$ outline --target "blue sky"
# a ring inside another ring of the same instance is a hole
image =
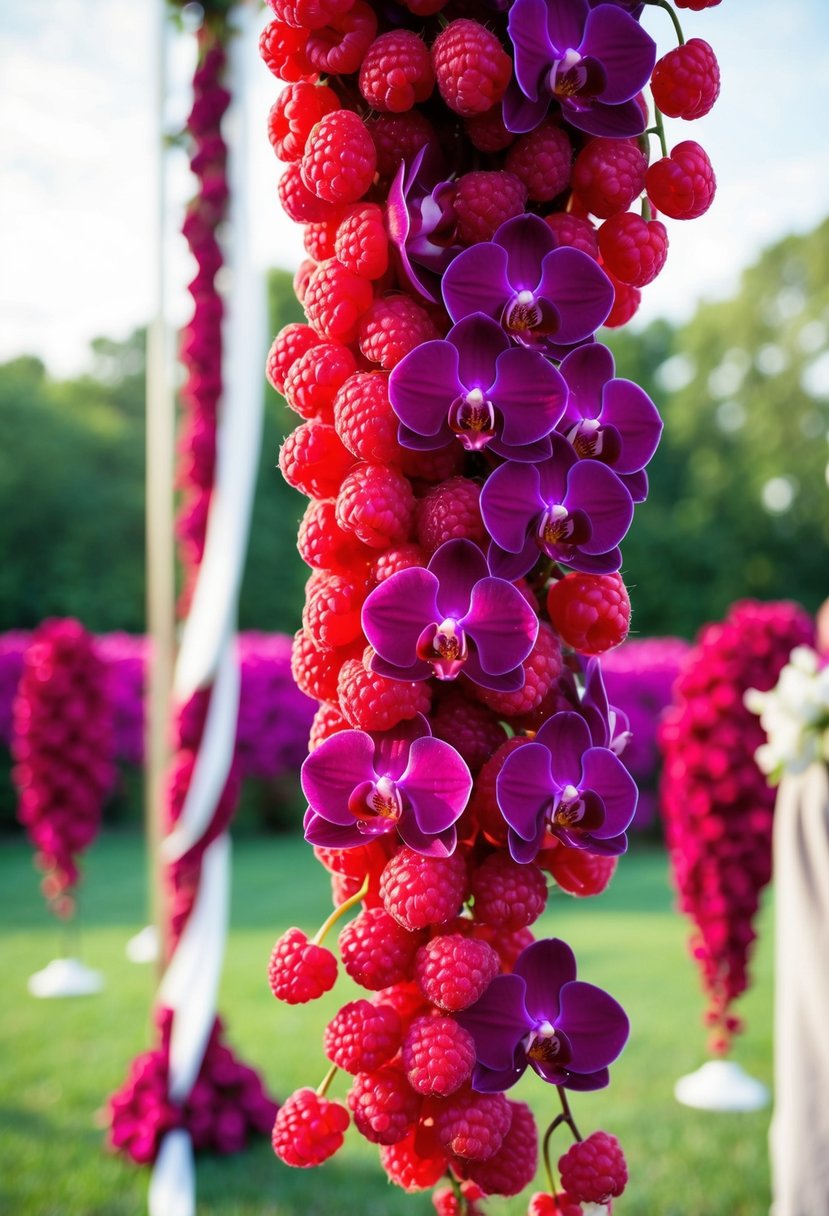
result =
[[[109,0],[26,0],[26,4],[2,5],[0,29],[0,360],[25,351],[40,354],[57,374],[75,371],[87,362],[87,342],[98,333],[119,337],[151,315],[153,292],[155,0],[116,4]],[[708,149],[718,175],[718,196],[710,213],[696,222],[669,224],[671,249],[664,273],[646,292],[641,318],[688,316],[701,298],[727,294],[764,245],[788,232],[809,229],[829,212],[829,5],[825,0],[726,0],[708,12],[681,14],[687,37],[697,34],[713,43],[725,78],[721,97],[711,114],[696,124],[669,123],[669,143],[695,137]],[[265,118],[277,87],[250,46],[251,232],[259,264],[295,266],[302,255],[300,236],[278,213],[276,186],[279,170],[265,137]],[[191,46],[183,38],[170,45],[171,93],[168,116],[173,125],[184,115]],[[654,8],[645,21],[664,52],[672,44],[668,15]],[[170,254],[170,277],[185,283],[189,266],[180,244],[173,239]],[[182,162],[173,160],[172,200],[185,200],[190,186]],[[174,318],[185,319],[187,300],[178,292],[171,301]]]

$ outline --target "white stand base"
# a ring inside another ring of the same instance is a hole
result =
[[[706,1062],[697,1070],[678,1079],[674,1088],[675,1099],[684,1105],[706,1110],[729,1112],[744,1112],[760,1110],[769,1103],[769,1092],[763,1084],[750,1076],[735,1061],[718,1059]]]
[[[128,940],[125,949],[127,959],[136,964],[155,963],[159,957],[159,936],[155,925],[148,925]]]
[[[32,996],[44,999],[94,995],[100,992],[105,984],[102,974],[89,968],[77,959],[69,958],[54,959],[43,969],[32,975],[28,982],[28,990]]]

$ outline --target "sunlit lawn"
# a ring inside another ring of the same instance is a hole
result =
[[[26,978],[57,953],[58,936],[41,903],[29,849],[19,839],[0,844],[3,982],[0,1025],[0,1211],[18,1216],[131,1216],[145,1211],[147,1174],[104,1153],[99,1112],[108,1093],[121,1082],[130,1058],[147,1044],[153,969],[127,963],[123,945],[143,923],[145,900],[143,847],[137,834],[105,836],[88,857],[82,903],[82,955],[106,974],[106,991],[101,997],[36,1002],[26,992]],[[605,986],[624,1002],[633,1023],[633,1036],[606,1092],[574,1096],[574,1111],[583,1133],[601,1126],[619,1135],[627,1151],[632,1178],[627,1194],[613,1211],[621,1216],[760,1216],[768,1210],[767,1114],[715,1115],[681,1108],[672,1097],[673,1081],[705,1059],[698,982],[685,948],[686,926],[673,912],[663,853],[635,845],[606,895],[584,903],[559,895],[553,898],[541,928],[570,942],[577,952],[582,977]],[[221,1002],[231,1041],[243,1057],[260,1068],[277,1095],[320,1080],[326,1067],[320,1046],[320,1029],[352,989],[342,982],[327,1000],[296,1009],[280,1007],[271,998],[264,975],[274,935],[292,923],[313,930],[325,914],[328,882],[301,840],[245,837],[236,844],[232,924]],[[199,1214],[214,1216],[379,1216],[433,1211],[427,1195],[406,1196],[386,1184],[373,1150],[352,1132],[341,1155],[321,1171],[291,1171],[277,1162],[265,1142],[240,1157],[199,1162]],[[769,1083],[771,1070],[771,920],[766,909],[754,971],[756,984],[742,1004],[749,1026],[736,1056],[752,1074]],[[513,1092],[532,1103],[540,1116],[554,1114],[553,1095],[531,1074]],[[494,1216],[526,1212],[526,1196],[489,1205]]]

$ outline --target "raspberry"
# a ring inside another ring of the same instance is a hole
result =
[[[326,342],[313,347],[294,361],[284,379],[284,393],[288,406],[306,420],[314,419],[330,423],[334,421],[333,404],[336,393],[357,368],[354,358],[348,347],[336,342]]]
[[[350,74],[358,70],[364,56],[376,33],[377,18],[371,6],[363,0],[355,0],[348,10],[333,17],[326,26],[309,34],[305,49],[308,61],[315,70],[326,75]]]
[[[411,486],[407,479],[393,469],[359,462],[342,482],[336,506],[336,517],[340,526],[373,549],[383,549],[391,545],[405,542],[410,539],[414,523],[415,501]]]
[[[303,82],[288,84],[281,92],[268,115],[268,131],[270,142],[279,159],[289,163],[301,159],[308,135],[315,124],[326,114],[339,108],[339,102],[334,91],[324,85],[318,86]]]
[[[482,767],[476,779],[469,807],[469,813],[477,823],[481,831],[489,842],[501,846],[506,845],[508,837],[507,826],[496,800],[496,781],[506,758],[511,752],[529,740],[519,737],[514,737],[503,742]]]
[[[266,367],[266,376],[272,387],[280,394],[284,393],[285,379],[294,362],[309,350],[320,344],[320,339],[311,326],[299,323],[290,323],[281,329],[274,339],[267,356]]]
[[[299,526],[297,548],[304,562],[312,568],[330,570],[343,573],[353,569],[363,558],[371,555],[371,551],[363,546],[352,536],[342,530],[336,522],[335,503],[333,499],[311,500]]]
[[[695,11],[701,11],[708,8],[713,7],[719,4],[721,0],[676,0],[676,6],[681,9],[689,9]]]
[[[432,1202],[437,1216],[460,1216],[461,1212],[460,1199],[451,1185],[446,1185],[435,1190],[432,1195]]]
[[[505,740],[504,730],[493,713],[477,702],[469,700],[460,689],[450,688],[445,692],[431,721],[433,735],[451,744],[463,758],[474,775]]]
[[[412,480],[435,484],[446,480],[462,471],[464,460],[464,448],[453,439],[446,447],[432,451],[420,452],[409,449],[402,448],[402,471]]]
[[[415,975],[424,994],[438,1007],[453,1012],[466,1008],[479,998],[500,969],[499,959],[495,950],[486,942],[454,933],[433,938],[418,950],[415,960]]]
[[[392,30],[377,37],[367,51],[359,73],[358,83],[361,94],[371,108],[379,112],[401,113],[412,109],[415,104],[425,102],[433,91],[435,81],[430,54],[421,37],[409,30]]]
[[[651,82],[651,87],[655,104],[665,114],[671,117],[692,120],[702,117],[710,111],[720,93],[720,72],[718,62],[710,45],[702,39],[692,38],[682,45],[669,52],[656,63]]]
[[[283,476],[289,485],[310,497],[326,498],[335,496],[343,483],[344,476],[354,464],[354,458],[342,444],[333,426],[325,423],[310,421],[302,424],[287,436],[280,451],[279,466]]]
[[[400,1018],[392,1007],[385,1005],[374,1005],[367,1000],[361,999],[344,1005],[325,1029],[324,1049],[330,1060],[349,1073],[373,1072],[392,1058],[400,1047],[402,1035]]]
[[[477,939],[486,941],[495,949],[500,958],[502,972],[507,973],[512,971],[518,958],[525,949],[534,942],[534,937],[530,929],[526,927],[518,930],[500,930],[484,924],[475,924],[474,929],[474,934]]]
[[[466,1177],[478,1184],[487,1195],[515,1196],[534,1179],[538,1163],[538,1132],[533,1114],[527,1104],[509,1101],[512,1114],[511,1124],[500,1148],[484,1162],[474,1162],[466,1168]]]
[[[344,1134],[349,1122],[348,1110],[339,1103],[327,1100],[309,1088],[301,1088],[293,1093],[283,1104],[277,1114],[272,1133],[272,1143],[275,1154],[287,1165],[300,1168],[308,1168],[320,1165],[332,1156],[342,1147]]]
[[[338,227],[335,240],[335,253],[339,262],[354,273],[371,280],[382,278],[388,267],[388,239],[384,225],[382,209],[375,203],[362,203],[348,208]]]
[[[554,1198],[550,1193],[537,1192],[531,1197],[528,1209],[528,1216],[583,1216],[583,1209],[579,1204],[564,1192],[558,1192]]]
[[[308,696],[321,701],[337,702],[338,681],[342,667],[353,658],[354,650],[350,647],[343,651],[321,650],[304,630],[300,629],[294,636],[291,659],[291,669],[293,678],[299,689]]]
[[[499,107],[494,107],[481,114],[471,116],[464,121],[465,130],[473,146],[480,151],[491,154],[502,151],[511,146],[516,141],[516,135],[507,129],[503,121],[502,114]]]
[[[452,1018],[427,1015],[414,1020],[408,1030],[403,1043],[401,1059],[410,1085],[418,1094],[447,1096],[453,1093],[470,1078],[476,1058],[475,1042],[471,1035]]]
[[[666,228],[659,220],[647,221],[636,213],[626,212],[611,217],[602,224],[599,230],[598,239],[603,262],[617,279],[636,287],[645,286],[656,278],[664,265],[668,250],[668,240]]]
[[[623,642],[628,635],[631,609],[627,590],[620,574],[598,575],[575,572],[568,574],[551,585],[547,594],[547,608],[551,620],[564,642],[580,653],[588,655],[599,655]]]
[[[446,1155],[438,1151],[425,1157],[415,1148],[416,1130],[411,1130],[398,1144],[380,1147],[380,1161],[390,1180],[409,1193],[430,1188],[438,1182],[448,1168]]]
[[[308,30],[320,28],[328,23],[335,16],[350,7],[351,0],[267,0],[269,6],[277,18],[291,26]]]
[[[456,1156],[478,1161],[486,1160],[498,1151],[509,1129],[512,1118],[512,1106],[502,1093],[477,1093],[469,1089],[464,1089],[441,1104],[435,1112],[435,1127],[439,1141]]]
[[[339,936],[339,947],[343,966],[350,977],[364,988],[376,991],[400,982],[408,977],[417,950],[422,942],[422,934],[408,932],[381,907],[364,910],[342,930]]]
[[[546,119],[532,131],[520,137],[508,152],[505,164],[507,169],[518,177],[526,187],[530,201],[547,202],[557,197],[570,185],[573,150],[566,132],[552,119]]]
[[[310,730],[308,745],[309,752],[314,751],[325,739],[342,730],[348,729],[349,725],[336,706],[323,702],[319,706],[314,716]]]
[[[539,856],[539,864],[548,871],[561,889],[575,896],[586,897],[600,894],[607,888],[615,872],[618,858],[590,853],[585,850],[559,845],[555,848],[543,851]]]
[[[650,166],[646,174],[646,188],[649,199],[658,210],[671,218],[685,220],[697,218],[706,212],[710,206],[716,192],[716,179],[709,159],[703,148],[695,141],[684,141],[673,148],[669,156],[658,160]]]
[[[324,571],[309,588],[302,616],[303,626],[316,645],[322,650],[335,650],[346,646],[359,639],[364,641],[361,626],[361,611],[368,589],[366,580],[355,574],[340,574]]]
[[[554,632],[546,622],[541,622],[535,646],[528,659],[524,661],[525,682],[523,688],[511,693],[499,692],[474,686],[474,692],[477,698],[499,715],[509,718],[519,718],[529,713],[541,704],[560,674],[562,663],[560,645]]]
[[[291,220],[296,223],[322,222],[337,213],[331,203],[316,196],[302,180],[300,163],[294,162],[287,165],[279,180],[278,193],[282,208]]]
[[[295,273],[292,283],[294,293],[299,303],[304,305],[308,285],[310,278],[316,268],[316,264],[311,258],[306,258],[300,264]]]
[[[413,543],[407,543],[388,549],[379,555],[373,563],[370,570],[371,581],[376,585],[402,570],[414,567],[422,567],[426,565],[428,559],[419,546]]]
[[[360,199],[372,183],[376,169],[376,153],[374,145],[359,116],[348,110],[338,110],[324,116],[309,133],[301,163],[302,178],[305,184],[317,197],[333,203],[348,204]]]
[[[391,1145],[402,1140],[417,1118],[420,1102],[418,1096],[410,1086],[400,1065],[388,1065],[372,1072],[361,1073],[356,1076],[347,1099],[357,1130],[372,1143]]]
[[[335,956],[327,949],[309,942],[305,934],[297,928],[290,928],[276,942],[271,953],[268,970],[269,984],[275,997],[289,1004],[302,1004],[318,998],[333,987],[337,976],[337,964]]]
[[[311,274],[303,302],[307,317],[322,338],[339,341],[347,345],[356,338],[361,317],[370,308],[373,297],[372,286],[367,280],[344,267],[335,258],[320,264]]]
[[[412,932],[430,925],[441,924],[456,915],[464,900],[467,888],[467,872],[464,858],[456,852],[448,857],[430,857],[402,846],[387,864],[380,877],[380,895],[386,911],[402,926]]]
[[[411,719],[419,713],[428,714],[431,696],[427,681],[411,682],[393,680],[377,674],[367,667],[364,654],[362,659],[348,659],[340,669],[337,690],[340,708],[352,727],[372,731],[391,730],[399,721]]]
[[[605,328],[617,328],[626,324],[637,312],[641,299],[641,291],[637,288],[621,282],[606,270],[611,283],[614,289],[614,302],[610,312],[604,323]]]
[[[453,206],[458,219],[457,233],[460,240],[467,244],[490,240],[501,223],[524,212],[527,194],[526,187],[514,173],[502,171],[475,171],[462,175],[458,180]]]
[[[587,220],[565,212],[554,212],[544,217],[545,222],[553,233],[556,240],[556,247],[569,246],[578,249],[596,259],[599,251],[597,234],[593,225]]]
[[[587,143],[578,156],[573,167],[572,186],[587,209],[597,217],[606,218],[627,210],[631,204],[643,192],[647,159],[635,140],[594,138]]]
[[[338,210],[332,219],[307,224],[304,226],[303,241],[306,252],[314,262],[321,262],[334,257],[336,253],[336,233],[340,220],[340,214]]]
[[[448,107],[456,113],[466,117],[489,111],[503,96],[512,73],[512,63],[496,36],[477,21],[461,18],[450,23],[435,39],[432,49],[432,61],[439,91]]]
[[[534,923],[543,912],[547,902],[547,884],[543,871],[535,864],[519,864],[503,852],[494,852],[472,873],[471,890],[474,901],[473,911],[475,919],[496,928],[512,931],[524,928]]]
[[[369,362],[377,363],[385,370],[390,370],[415,347],[425,342],[442,336],[428,313],[407,294],[393,294],[374,301],[360,323],[358,339],[360,350]]]
[[[456,476],[430,489],[417,505],[417,537],[425,552],[430,556],[447,540],[457,538],[467,538],[481,545],[487,540],[487,534],[481,515],[479,503],[481,489],[478,483],[464,477]]]
[[[293,28],[278,20],[272,20],[262,31],[259,38],[259,50],[260,56],[272,74],[281,80],[289,83],[314,79],[315,71],[307,56],[307,31]]]
[[[372,465],[386,465],[399,462],[400,448],[397,438],[398,420],[389,402],[388,377],[385,373],[371,372],[357,372],[343,384],[334,401],[334,421],[336,430],[344,445],[355,457]]]
[[[576,1143],[559,1159],[558,1166],[562,1183],[569,1195],[579,1202],[605,1204],[623,1193],[628,1177],[626,1162],[619,1142],[614,1136],[598,1130],[582,1141]]]
[[[402,160],[409,162],[425,144],[436,138],[434,127],[421,111],[413,110],[400,115],[380,115],[368,117],[365,125],[374,142],[377,155],[377,172],[381,178],[388,179],[393,176]]]
[[[397,983],[379,991],[371,999],[374,1004],[388,1004],[395,1009],[404,1027],[408,1026],[414,1018],[420,1015],[428,1010],[428,1004],[418,986],[411,981]]]

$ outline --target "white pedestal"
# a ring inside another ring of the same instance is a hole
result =
[[[28,990],[32,996],[45,999],[93,995],[99,993],[105,984],[101,973],[91,969],[77,959],[69,958],[54,959],[43,969],[32,975],[28,982]]]
[[[128,940],[125,949],[127,960],[137,964],[155,963],[159,957],[159,936],[155,925],[148,925]]]
[[[769,1092],[763,1084],[750,1076],[735,1061],[718,1059],[706,1062],[697,1070],[678,1079],[674,1088],[674,1095],[679,1102],[687,1106],[713,1111],[734,1112],[747,1112],[761,1109],[769,1103]]]

